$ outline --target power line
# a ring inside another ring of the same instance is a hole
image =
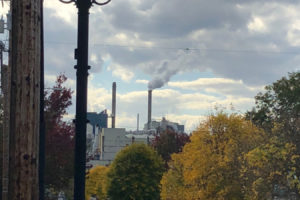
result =
[[[242,49],[236,49],[206,48],[197,48],[177,47],[157,46],[148,46],[128,45],[122,45],[106,43],[93,43],[90,45],[95,46],[110,47],[123,48],[144,49],[152,50],[156,49],[165,50],[182,50],[187,52],[192,51],[202,51],[211,52],[232,53],[243,53],[248,54],[246,53],[253,54],[289,54],[293,55],[300,54],[300,51],[264,51],[260,50]],[[76,45],[75,42],[71,42],[51,41],[45,41],[46,44],[68,45]]]

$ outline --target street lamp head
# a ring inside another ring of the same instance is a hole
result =
[[[108,0],[104,2],[99,2],[96,0],[88,0],[90,1],[86,3],[90,3],[93,4],[93,3],[100,6],[108,4],[111,0]],[[83,0],[58,0],[61,1],[63,3],[68,3],[66,4],[74,2],[76,4],[81,1]]]
[[[58,0],[61,1],[63,3],[71,3],[76,1],[74,0],[70,0],[66,1],[62,0]]]
[[[97,0],[92,0],[92,3],[95,3],[96,5],[100,5],[100,6],[108,4],[111,0],[107,0],[106,2],[102,2],[102,3],[97,2]]]

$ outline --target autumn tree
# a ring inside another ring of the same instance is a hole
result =
[[[243,199],[242,180],[240,176],[240,171],[242,168],[242,164],[241,160],[244,154],[253,149],[264,140],[264,133],[250,123],[241,116],[234,114],[229,115],[224,113],[219,113],[216,115],[209,116],[190,137],[191,141],[185,145],[182,152],[178,154],[172,155],[172,160],[170,164],[168,172],[164,174],[162,181],[162,199],[187,199],[185,200],[202,199],[210,200],[219,199]],[[177,193],[176,197],[173,193]]]
[[[86,176],[86,194],[85,196],[87,200],[93,195],[95,197],[99,200],[103,200],[107,199],[107,175],[109,168],[104,166],[96,166],[90,170]]]
[[[185,195],[186,187],[184,183],[184,179],[183,172],[184,167],[181,159],[181,155],[180,153],[178,154],[172,154],[172,159],[168,164],[170,169],[166,172],[164,174],[161,181],[162,188],[161,193],[161,199],[164,200],[182,200],[186,199],[185,196],[189,196],[190,195]]]
[[[66,88],[63,84],[67,81],[67,77],[64,75],[58,75],[55,85],[48,94],[48,89],[45,93],[45,118],[46,140],[46,154],[45,177],[45,184],[48,189],[53,189],[56,191],[64,190],[70,183],[70,181],[73,176],[73,171],[74,143],[73,139],[74,135],[74,129],[73,125],[67,122],[63,121],[63,117],[67,112],[67,108],[72,104],[71,99],[72,92],[70,88]]]
[[[243,177],[245,199],[257,200],[264,199],[273,199],[275,195],[279,198],[287,198],[293,193],[297,194],[300,187],[299,180],[296,175],[297,161],[299,159],[299,155],[296,154],[296,148],[294,144],[290,143],[286,143],[282,141],[277,137],[273,137],[266,143],[261,145],[245,154],[244,159],[243,167],[241,171],[241,177]]]
[[[251,111],[247,113],[247,117],[251,120],[257,125],[261,127],[270,132],[276,123],[281,124],[284,131],[285,137],[289,139],[298,143],[297,146],[300,146],[300,93],[300,72],[293,72],[295,73],[290,73],[288,77],[284,77],[277,81],[272,84],[265,87],[266,91],[265,93],[258,93],[255,98],[256,104],[255,108]]]
[[[163,163],[161,159],[157,153],[150,147],[144,144],[133,144],[125,148],[118,153],[115,159],[110,167],[108,174],[108,197],[112,200],[134,200],[134,199],[138,200],[143,199],[148,200],[152,199],[155,200],[159,199],[160,195],[160,181],[164,170]]]
[[[152,143],[152,145],[154,148],[163,159],[165,162],[167,167],[167,162],[170,160],[171,156],[171,154],[181,152],[184,145],[188,142],[189,142],[189,137],[187,134],[183,133],[178,133],[172,130],[168,130],[167,128],[167,130],[163,132],[156,136]]]
[[[268,176],[268,180],[274,180],[266,187],[274,187],[274,185],[279,185],[290,190],[292,189],[290,184],[291,180],[287,180],[287,173],[294,173],[293,175],[296,179],[292,181],[294,183],[300,180],[300,167],[292,168],[300,165],[300,160],[296,159],[300,154],[300,77],[300,72],[289,73],[288,77],[284,77],[270,85],[266,86],[264,93],[258,93],[255,98],[256,102],[256,106],[253,110],[246,113],[246,117],[258,126],[264,129],[269,134],[269,139],[264,146],[260,147],[246,157],[249,165],[254,163],[250,162],[253,155],[258,155],[257,152],[264,153],[264,155],[273,155],[274,151],[285,152],[284,155],[278,154],[269,157],[263,161],[259,158],[255,158],[257,162],[261,164],[262,168],[257,168],[258,171],[267,171],[266,176],[271,173],[275,173],[271,166],[267,169],[263,168],[273,162],[274,167],[278,168],[276,173],[281,170],[281,176],[277,176],[277,180],[280,177],[280,181],[272,179],[274,178]],[[279,168],[278,164],[283,164]],[[287,162],[288,159],[291,162]]]

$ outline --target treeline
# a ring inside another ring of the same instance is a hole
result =
[[[300,73],[290,73],[287,79],[284,77],[271,85],[267,86],[265,93],[260,93],[255,97],[256,105],[252,111],[247,112],[244,116],[236,114],[228,114],[220,112],[207,118],[191,136],[191,142],[185,145],[182,152],[177,154],[173,154],[169,170],[164,174],[161,182],[162,186],[161,198],[165,200],[170,199],[174,200],[179,199],[249,199],[253,200],[281,198],[292,199],[299,199],[300,184],[299,180],[300,174],[300,128]]]
[[[208,200],[223,199],[238,200],[243,199],[256,200],[281,198],[292,199],[299,199],[300,181],[300,72],[295,72],[266,87],[266,93],[260,93],[255,97],[256,105],[254,109],[242,115],[234,113],[229,114],[223,111],[218,112],[207,117],[191,135],[190,138],[181,139],[173,133],[166,133],[154,141],[153,148],[143,145],[134,145],[126,148],[118,154],[116,159],[110,167],[98,167],[91,170],[86,182],[87,187],[86,194],[88,200],[92,194],[99,199],[147,199],[184,200],[203,199]],[[157,157],[157,151],[161,156]]]
[[[90,170],[86,177],[86,200],[93,196],[99,199],[152,199],[174,200],[213,199],[269,199],[282,198],[299,199],[300,181],[300,72],[294,72],[266,87],[266,91],[255,96],[256,104],[254,108],[243,115],[234,113],[229,114],[224,111],[220,111],[207,117],[191,135],[179,134],[169,131],[161,133],[150,146],[142,145],[134,145],[126,148],[118,154],[112,165],[108,167],[99,166]],[[71,102],[72,91],[63,86],[67,78],[61,74],[57,79],[55,87],[60,89],[45,92],[46,151],[46,167],[45,171],[46,199],[56,199],[59,192],[64,191],[67,199],[72,199],[73,189],[73,178],[74,126],[61,120]]]

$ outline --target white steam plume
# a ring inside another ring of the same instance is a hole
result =
[[[169,83],[170,78],[174,75],[180,70],[178,69],[170,67],[168,61],[164,61],[162,65],[156,70],[154,78],[148,83],[148,89],[151,90],[158,88],[160,88],[166,84],[168,81]]]

